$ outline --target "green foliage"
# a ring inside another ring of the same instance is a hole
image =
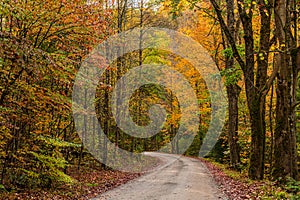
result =
[[[264,192],[262,199],[267,199],[274,200],[272,199],[281,200],[299,200],[300,198],[300,182],[295,180],[291,178],[286,178],[288,179],[284,182],[286,183],[279,183],[283,180],[279,180],[275,182],[266,182],[262,188]]]
[[[4,185],[0,184],[0,192],[4,192],[2,191],[6,192],[7,191]]]
[[[211,158],[217,162],[222,163],[226,163],[228,160],[229,156],[228,149],[229,149],[228,144],[228,140],[225,134],[225,132],[222,132],[217,142],[210,153],[206,156],[210,158]]]
[[[85,184],[89,187],[94,187],[98,186],[98,183],[87,183]]]
[[[225,48],[227,49],[223,49],[221,53],[222,53],[225,58],[233,58],[233,52],[232,48]]]
[[[71,142],[69,142],[62,140],[59,138],[54,138],[42,136],[38,136],[38,139],[42,141],[46,144],[48,145],[52,145],[54,147],[65,148],[70,147],[79,148],[83,145]]]
[[[239,83],[237,82],[241,80],[242,80],[242,71],[239,66],[235,66],[235,67],[227,69],[226,68],[221,71],[221,74],[224,78],[225,76],[225,84],[226,86]],[[228,58],[233,58],[233,51],[231,47],[230,47],[223,49],[221,52],[223,56],[223,57]],[[244,47],[240,45],[236,47],[241,55],[244,54]]]
[[[231,47],[230,47],[223,49],[221,52],[223,56],[223,57],[228,58],[233,58],[233,51]],[[245,46],[243,45],[238,45],[237,43],[236,47],[238,51],[238,52],[241,56],[242,57],[246,56],[245,55]]]
[[[287,192],[291,194],[292,199],[300,199],[300,181],[297,181],[291,178],[288,178],[287,184],[286,182],[284,189],[285,188]]]
[[[199,156],[199,152],[201,147],[204,136],[205,133],[203,131],[199,130],[198,134],[195,137],[192,143],[189,147],[185,153],[185,155],[191,156],[195,156],[197,157]]]
[[[288,194],[284,191],[280,191],[274,194],[276,195],[274,197],[279,200],[280,198],[280,200],[283,199],[288,199]]]
[[[242,79],[242,72],[240,68],[239,67],[235,67],[233,68],[225,69],[221,71],[221,74],[224,78],[225,76],[225,85],[229,85],[236,84]]]

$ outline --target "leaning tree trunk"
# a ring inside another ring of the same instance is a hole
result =
[[[272,174],[274,178],[284,178],[291,177],[297,180],[298,179],[297,158],[295,118],[295,88],[296,84],[292,83],[297,79],[293,78],[297,75],[297,68],[295,59],[293,59],[292,53],[296,48],[296,42],[291,32],[291,18],[292,2],[288,0],[277,0],[275,6],[275,17],[276,33],[281,49],[280,53],[278,55],[278,63],[279,70],[277,78],[276,99],[276,125],[274,135],[274,169]]]

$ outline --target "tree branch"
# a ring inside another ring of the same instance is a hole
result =
[[[224,20],[219,6],[215,0],[210,0],[216,12],[218,19],[220,23],[221,27],[223,30],[226,36],[233,51],[233,55],[241,67],[244,72],[246,70],[246,66],[245,63],[241,57],[237,49],[234,38],[230,32],[228,26],[226,25]]]

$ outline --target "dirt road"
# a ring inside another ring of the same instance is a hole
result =
[[[159,158],[162,162],[162,164],[154,170],[143,176],[119,187],[105,193],[99,197],[94,198],[91,200],[166,200],[204,200],[227,199],[218,189],[211,176],[208,171],[200,161],[196,159],[171,154],[167,154],[147,152],[146,154]]]

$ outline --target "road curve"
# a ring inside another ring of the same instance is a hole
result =
[[[158,157],[162,162],[161,165],[145,175],[107,192],[98,197],[91,199],[92,200],[203,200],[228,199],[218,189],[207,169],[205,167],[199,160],[182,156],[171,154],[156,153],[152,152],[147,152],[146,154],[154,157]]]

